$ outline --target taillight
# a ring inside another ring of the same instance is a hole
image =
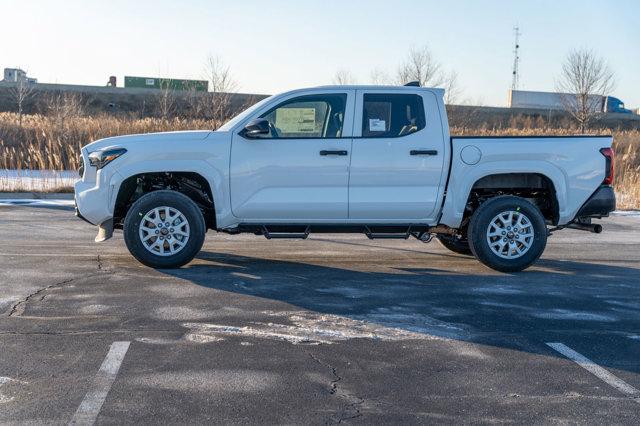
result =
[[[614,178],[614,152],[612,148],[606,147],[608,148],[601,148],[600,151],[606,160],[605,171],[605,178],[602,183],[604,185],[612,185]]]

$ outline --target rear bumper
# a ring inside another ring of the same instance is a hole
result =
[[[577,213],[576,218],[599,217],[608,216],[609,213],[615,210],[616,206],[616,202],[615,193],[612,187],[607,185],[603,185],[598,188],[584,204]]]

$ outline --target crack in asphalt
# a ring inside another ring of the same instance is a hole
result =
[[[19,316],[23,314],[27,303],[32,299],[53,288],[59,287],[69,283],[77,279],[78,278],[72,278],[41,288],[34,292],[28,295],[23,299],[20,300],[12,306],[8,316],[10,317]],[[42,301],[46,295],[44,295],[38,300]]]
[[[85,276],[71,278],[46,286],[39,289],[13,304],[9,312],[8,317],[19,317],[24,313],[27,303],[36,297],[41,296],[37,301],[42,301],[46,298],[47,294],[42,294],[54,288],[58,288],[76,280],[90,278],[98,274],[90,274]],[[101,272],[106,272],[99,255],[97,255],[97,270]]]
[[[333,418],[333,423],[340,424],[348,420],[358,418],[362,416],[359,406],[364,403],[364,399],[356,396],[346,391],[341,387],[339,387],[339,383],[344,378],[338,373],[338,369],[328,363],[323,361],[310,352],[309,351],[305,351],[310,358],[320,365],[330,370],[334,379],[330,381],[330,388],[329,392],[331,395],[335,395],[347,401],[348,403],[347,409],[343,410],[336,422]],[[351,413],[350,415],[346,413]]]

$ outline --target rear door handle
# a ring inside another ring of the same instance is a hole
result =
[[[344,156],[348,155],[348,151],[344,150],[321,150],[320,153],[321,156],[334,155]]]
[[[438,151],[436,150],[411,150],[410,153],[410,155],[425,155],[434,156],[438,154]]]

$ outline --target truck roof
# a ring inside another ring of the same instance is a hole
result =
[[[412,92],[419,90],[425,91],[429,91],[433,93],[437,96],[444,96],[445,90],[444,88],[421,87],[417,86],[391,85],[324,85],[308,88],[306,89],[318,89],[318,88],[335,89],[367,90],[385,89],[389,89],[406,90]],[[304,88],[299,90],[305,90]]]

